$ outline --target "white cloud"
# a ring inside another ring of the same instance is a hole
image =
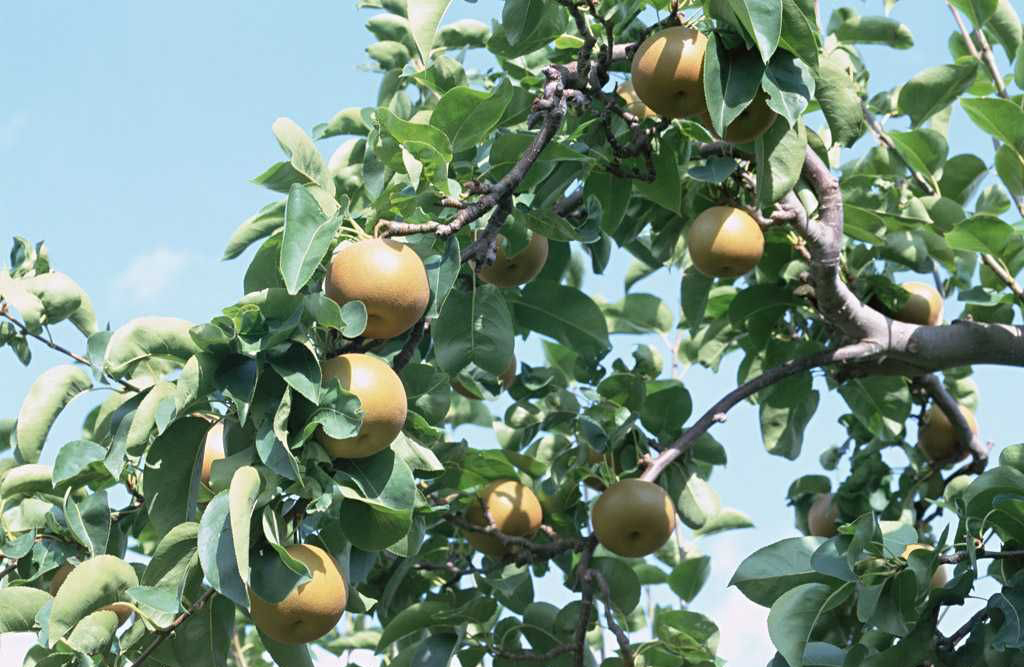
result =
[[[113,287],[120,294],[127,294],[133,301],[142,302],[152,300],[173,284],[176,278],[186,267],[190,260],[188,252],[161,247],[137,257],[119,274],[115,277]]]

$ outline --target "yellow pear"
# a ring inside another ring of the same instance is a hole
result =
[[[839,516],[839,509],[833,502],[831,494],[817,494],[807,514],[808,533],[813,536],[829,538],[837,535],[837,523]]]
[[[691,224],[687,233],[687,244],[690,257],[697,269],[710,277],[737,277],[750,271],[762,258],[764,247],[764,237],[759,225],[748,213],[735,207],[715,206],[701,212]]]
[[[368,239],[344,246],[338,250],[331,260],[324,287],[327,296],[342,305],[350,301],[359,300],[365,304],[367,311],[367,324],[363,335],[368,338],[383,339],[396,337],[412,327],[425,313],[430,297],[429,285],[424,264],[417,254],[406,244],[384,239]]]
[[[511,257],[505,254],[503,247],[503,237],[499,235],[497,241],[495,261],[491,264],[480,268],[478,274],[484,282],[500,287],[508,288],[524,284],[534,279],[542,270],[547,260],[549,249],[549,243],[547,238],[533,232],[526,247]]]
[[[676,513],[674,505],[667,493],[658,484],[638,479],[625,479],[612,485],[600,495],[592,510],[592,525],[598,540],[604,547],[621,556],[628,557],[643,557],[659,549],[673,534],[676,524]]]
[[[942,322],[943,314],[943,298],[934,287],[924,283],[911,281],[902,283],[901,287],[910,293],[909,300],[894,314],[894,319],[914,324],[935,326]]]
[[[626,81],[617,87],[616,92],[625,104],[627,111],[640,119],[656,118],[657,114],[653,110],[646,106],[636,93],[635,89],[631,81]]]
[[[932,576],[931,583],[931,588],[941,588],[948,582],[948,575],[945,566],[940,564],[936,569]],[[922,544],[908,544],[900,556],[905,560],[909,559],[909,555],[913,552],[920,549],[933,550],[932,545]]]
[[[938,462],[951,463],[962,460],[968,456],[969,452],[966,443],[959,443],[954,426],[945,413],[938,405],[933,404],[925,414],[919,432],[918,446],[929,460]],[[973,412],[961,404],[960,409],[973,433],[977,434],[979,429]]]
[[[295,588],[281,602],[271,603],[261,598],[250,590],[252,620],[259,630],[276,641],[288,644],[301,644],[313,641],[328,633],[339,621],[347,603],[347,584],[334,559],[320,547],[307,544],[287,546],[288,554],[306,565],[310,572],[311,579]]]
[[[353,437],[338,439],[332,438],[320,426],[316,433],[317,439],[333,458],[365,458],[387,448],[402,430],[407,416],[407,397],[402,381],[389,365],[377,358],[369,355],[355,353],[339,355],[322,363],[323,380],[325,385],[337,377],[343,389],[355,394],[361,401],[363,413],[362,425],[358,433]]]
[[[500,480],[491,483],[479,492],[478,497],[468,508],[466,514],[467,521],[478,526],[486,526],[488,515],[498,531],[506,535],[522,537],[531,537],[540,528],[543,517],[543,509],[537,497],[532,490],[516,480]],[[474,531],[467,531],[466,536],[469,543],[478,550],[493,557],[501,557],[505,552],[505,547],[497,537]]]
[[[203,484],[209,485],[211,476],[212,466],[214,462],[225,458],[224,441],[224,425],[222,421],[213,425],[207,433],[204,446],[204,452],[201,473],[201,480]]]
[[[648,37],[635,52],[631,65],[631,80],[636,93],[642,102],[657,114],[666,118],[682,118],[702,113],[707,110],[703,84],[703,64],[707,41],[704,34],[690,27],[676,26],[659,31]]]

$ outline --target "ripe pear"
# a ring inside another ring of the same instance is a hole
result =
[[[839,509],[833,502],[831,494],[817,494],[807,514],[807,521],[808,531],[811,536],[830,538],[837,534],[837,523],[839,516]]]
[[[424,264],[417,254],[406,244],[384,239],[368,239],[344,246],[332,257],[324,287],[326,295],[341,305],[354,300],[362,300],[367,310],[367,324],[363,336],[375,339],[386,339],[398,336],[414,325],[425,313],[430,297],[429,285]]]
[[[943,316],[943,298],[934,287],[924,283],[911,281],[902,283],[901,287],[910,293],[909,300],[894,314],[894,319],[914,324],[935,326],[941,323]]]
[[[652,34],[640,46],[634,54],[631,66],[631,80],[637,95],[644,104],[660,116],[667,118],[682,118],[706,112],[707,108],[703,84],[703,64],[707,41],[704,34],[690,27],[676,26]]]
[[[387,448],[402,430],[407,416],[407,396],[402,381],[389,365],[377,358],[366,354],[353,353],[340,355],[326,361],[322,365],[324,385],[337,378],[343,388],[353,393],[360,399],[363,413],[362,425],[357,435],[347,438],[337,439],[330,437],[320,426],[316,433],[317,439],[333,458],[365,458]]]
[[[224,441],[224,426],[223,422],[218,422],[209,429],[205,440],[203,460],[201,472],[201,480],[203,484],[209,485],[211,476],[212,466],[214,462],[225,458]]]
[[[616,92],[625,104],[627,111],[642,120],[652,118],[656,118],[657,114],[640,100],[631,81],[626,81],[617,87]]]
[[[478,274],[484,282],[500,287],[508,288],[524,284],[534,279],[542,270],[547,260],[549,248],[548,238],[533,232],[526,247],[511,257],[507,256],[503,248],[503,237],[499,235],[497,241],[496,258],[494,263],[480,268]]]
[[[925,414],[919,431],[918,446],[929,460],[937,462],[951,463],[962,460],[968,456],[967,443],[959,443],[954,426],[941,408],[934,403]],[[961,404],[960,409],[973,433],[977,434],[979,429],[973,412]]]
[[[656,551],[672,536],[676,525],[676,510],[668,494],[658,484],[638,479],[625,479],[612,485],[600,495],[592,510],[592,525],[598,540],[604,547],[621,556],[628,557],[643,557]]]
[[[777,121],[778,115],[767,105],[767,97],[764,92],[759,90],[749,105],[726,128],[724,138],[727,142],[735,144],[743,144],[752,142],[766,132]]]
[[[133,606],[126,602],[116,601],[102,607],[96,611],[112,611],[118,616],[118,626],[123,625],[131,616],[134,611]],[[55,597],[70,573],[74,570],[74,566],[69,563],[64,563],[53,574],[49,587],[49,592],[51,596]]]
[[[542,522],[543,510],[537,497],[532,490],[516,480],[500,480],[491,483],[479,492],[478,497],[467,509],[466,518],[471,524],[486,527],[488,515],[498,531],[506,535],[522,537],[530,537],[537,532]],[[487,534],[468,530],[466,536],[472,546],[483,553],[497,558],[502,556],[506,551],[505,547],[498,538]],[[487,508],[486,515],[483,507]]]
[[[933,574],[931,581],[931,588],[941,588],[948,582],[948,575],[944,565],[939,565]],[[922,544],[919,543],[907,545],[901,555],[904,560],[907,560],[912,552],[920,549],[933,550],[932,545]]]
[[[250,590],[252,620],[259,630],[276,641],[288,644],[301,644],[313,641],[328,633],[339,621],[347,603],[347,583],[332,557],[320,547],[307,544],[287,546],[288,554],[306,565],[310,572],[311,579],[295,588],[281,602],[271,603],[261,598]]]
[[[697,269],[709,277],[738,277],[750,271],[762,258],[764,247],[764,236],[758,224],[748,213],[735,207],[713,206],[700,213],[691,224],[687,234],[687,244],[690,257]]]

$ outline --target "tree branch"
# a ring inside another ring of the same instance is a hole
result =
[[[864,361],[878,357],[882,351],[877,344],[865,341],[790,361],[770,370],[755,378],[746,382],[730,392],[708,410],[681,436],[667,446],[651,463],[640,478],[647,481],[655,481],[662,471],[677,458],[688,450],[699,437],[717,423],[724,421],[729,410],[743,400],[757,392],[795,374],[814,368],[827,365],[855,361]]]
[[[425,318],[421,318],[413,326],[408,338],[399,352],[394,358],[392,362],[392,369],[399,373],[410,361],[426,331],[429,327],[429,323]]]
[[[635,664],[631,648],[631,644],[627,635],[620,625],[615,620],[611,602],[610,589],[606,579],[600,571],[591,569],[588,573],[592,579],[597,582],[603,600],[606,623],[616,638],[620,651],[620,655],[625,667],[634,667]]]
[[[992,551],[987,551],[983,549],[975,552],[975,559],[989,559],[998,560],[1003,559],[1024,558],[1024,550]],[[970,553],[963,551],[939,557],[939,562],[941,563],[954,565],[969,559]]]

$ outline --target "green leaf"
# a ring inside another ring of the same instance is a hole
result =
[[[947,242],[952,249],[988,253],[999,256],[1006,247],[1013,234],[1013,228],[998,218],[988,215],[976,215],[962,222],[944,236]]]
[[[289,294],[297,294],[310,280],[326,254],[340,225],[340,219],[335,217],[327,219],[318,204],[306,188],[295,184],[289,192],[284,215],[285,219],[279,263],[280,273]]]
[[[246,610],[249,606],[248,592],[240,571],[236,551],[236,541],[233,535],[233,522],[231,514],[231,490],[224,490],[217,494],[207,506],[201,518],[197,541],[199,559],[206,579],[215,590]]]
[[[242,222],[232,234],[225,249],[222,259],[227,260],[239,256],[251,244],[274,233],[284,224],[284,216],[285,202],[279,201],[264,206],[259,212]]]
[[[671,440],[680,435],[683,425],[692,413],[692,399],[689,391],[678,380],[666,379],[646,383],[646,397],[640,415],[642,425],[661,440]]]
[[[92,387],[92,383],[88,375],[81,367],[70,365],[60,365],[47,370],[34,381],[20,407],[17,420],[16,433],[17,451],[22,461],[29,463],[37,462],[50,430],[60,413],[71,400]]]
[[[708,580],[711,569],[711,558],[707,556],[686,557],[672,571],[668,578],[668,585],[675,594],[688,603],[692,602]]]
[[[416,0],[408,4],[407,11],[410,31],[418,49],[423,63],[429,63],[430,55],[436,36],[438,26],[452,0]]]
[[[198,564],[198,542],[199,524],[194,522],[185,522],[174,527],[160,539],[144,572],[141,581],[143,585],[176,590],[179,598],[186,582],[189,571]]]
[[[131,565],[117,557],[109,555],[100,555],[81,563],[70,572],[56,595],[49,616],[48,638],[51,648],[77,623],[91,613],[105,606],[122,599],[125,590],[138,585],[138,579],[135,570]]]
[[[494,286],[481,284],[472,292],[451,291],[439,316],[432,326],[432,335],[435,345],[435,358],[439,367],[450,375],[455,375],[471,363],[495,375],[501,374],[511,361],[514,349],[514,332],[511,313],[501,291]]]
[[[437,165],[444,165],[452,160],[452,146],[446,134],[435,126],[404,121],[386,108],[379,108],[376,113],[378,121],[385,130],[398,142],[420,161]]]
[[[974,123],[985,132],[1010,145],[1019,152],[1024,152],[1024,111],[1016,104],[1010,101],[996,98],[969,98],[960,100],[961,106]]]
[[[314,353],[305,346],[300,344],[291,344],[284,353],[270,357],[270,365],[285,381],[290,387],[312,403],[318,404],[320,395],[322,380],[321,368]]]
[[[599,307],[582,292],[574,288],[549,281],[534,280],[527,285],[520,299],[513,302],[516,324],[552,338],[568,346],[584,358],[596,360],[605,356],[611,348],[604,316]]]
[[[229,599],[215,594],[188,622],[181,625],[175,631],[172,641],[174,655],[179,665],[190,667],[226,667],[227,657],[234,636],[235,606]],[[291,667],[292,663],[281,661],[275,652],[275,647],[261,635],[264,645],[281,667]],[[306,650],[302,644],[294,649]]]
[[[185,320],[169,317],[141,317],[132,320],[116,330],[108,343],[104,365],[106,372],[114,377],[132,377],[160,367],[159,362],[167,362],[180,367],[194,354],[200,350],[189,334],[193,324]]]
[[[984,26],[996,11],[998,4],[998,0],[951,0],[952,4],[967,14],[974,26],[979,29]]]
[[[295,184],[317,184],[330,194],[334,195],[334,182],[321,155],[313,142],[303,129],[289,118],[279,118],[272,124],[272,130],[281,148],[289,158],[289,162],[276,164],[254,180],[258,184],[262,184],[277,191],[286,192]]]
[[[35,588],[16,586],[8,586],[0,589],[0,634],[12,632],[27,632],[34,630],[36,614],[51,600],[50,594]]]
[[[737,586],[744,595],[753,602],[762,606],[771,607],[780,596],[792,589],[805,583],[824,583],[833,586],[839,585],[840,580],[815,571],[811,564],[811,556],[825,540],[817,537],[797,537],[785,539],[760,549],[749,556],[738,567],[729,584]]]
[[[722,509],[712,517],[700,528],[694,531],[694,536],[707,536],[727,531],[754,527],[752,520],[746,515],[732,508],[722,508]]]
[[[787,379],[760,393],[758,406],[761,424],[762,437],[766,449],[769,453],[793,460],[799,456],[802,447],[804,432],[819,403],[819,392],[812,389],[811,377],[808,372]]]
[[[111,528],[111,518],[106,491],[97,491],[77,501],[72,497],[70,492],[65,496],[63,508],[68,527],[75,539],[86,548],[89,554],[93,556],[104,553],[106,550]]]
[[[768,96],[766,101],[769,107],[785,119],[788,123],[788,127],[796,128],[801,117],[814,96],[815,84],[811,70],[788,53],[779,51],[772,59],[766,69],[761,82],[762,88]]]
[[[987,27],[995,36],[999,43],[1003,45],[1008,61],[1013,62],[1014,58],[1024,39],[1024,27],[1010,0],[999,0],[996,10],[990,19]]]
[[[353,459],[346,462],[344,468],[336,472],[336,478],[343,483],[339,488],[344,498],[341,511],[346,518],[342,528],[349,540],[360,549],[371,551],[379,550],[394,544],[407,534],[411,526],[413,506],[416,494],[415,481],[408,465],[389,448],[366,459]]]
[[[839,390],[856,417],[872,435],[886,438],[894,437],[902,433],[911,410],[910,393],[905,379],[900,377],[889,377],[878,376],[852,379],[840,385]]]
[[[652,161],[655,169],[655,179],[651,182],[639,180],[633,182],[636,193],[656,203],[663,208],[676,213],[680,212],[681,197],[682,189],[678,161],[678,157],[681,149],[679,138],[675,133],[663,135]]]
[[[56,490],[61,493],[67,488],[78,486],[101,480],[110,479],[111,474],[103,465],[107,452],[106,448],[93,442],[85,440],[76,440],[64,444],[58,452],[54,463],[53,476],[53,485]]]
[[[647,333],[652,331],[667,332],[671,330],[673,323],[673,315],[670,309],[656,295],[641,293],[631,293],[617,303],[602,306],[608,325],[609,333],[627,333],[636,334]]]
[[[48,494],[54,494],[51,467],[43,464],[25,464],[12,467],[4,471],[0,485],[0,498],[4,505],[8,505],[14,500],[39,493]]]
[[[444,132],[450,140],[453,152],[461,152],[481,144],[498,125],[512,99],[514,90],[509,81],[505,80],[489,94],[462,86],[452,88],[441,97],[431,115],[430,124]]]
[[[28,292],[37,297],[42,304],[46,324],[53,324],[68,319],[80,330],[83,335],[89,336],[96,332],[96,320],[91,301],[83,289],[67,275],[59,272],[47,272],[20,281],[20,285]]]
[[[833,54],[820,61],[815,80],[815,97],[819,103],[831,131],[833,142],[844,146],[850,146],[866,131],[866,124],[861,108],[861,100],[855,83],[843,66],[843,61]]]
[[[545,42],[564,31],[562,27],[566,23],[565,14],[562,8],[542,0],[506,0],[502,12],[501,24],[509,45],[522,47],[527,50],[511,54],[498,54],[513,57],[536,49],[534,44],[539,41]]]
[[[973,83],[977,75],[978,63],[974,58],[953,64],[942,65],[928,68],[920,72],[910,79],[900,90],[898,101],[899,110],[910,117],[912,127],[917,127],[937,113],[947,107],[961,96]]]
[[[725,128],[749,106],[759,88],[765,69],[756,51],[728,51],[720,38],[712,34],[709,38],[704,63],[703,83],[708,110],[714,130],[720,135],[724,134]]]
[[[639,579],[635,571],[621,559],[615,558],[594,558],[591,563],[591,567],[603,574],[609,585],[611,606],[621,613],[628,614],[636,608],[640,601],[642,591]]]
[[[862,17],[853,8],[841,7],[833,12],[828,25],[827,32],[835,35],[841,41],[853,44],[875,44],[886,45],[896,49],[910,49],[914,44],[912,33],[906,25],[891,18],[875,16]]]
[[[260,474],[255,467],[243,466],[234,471],[228,493],[231,537],[234,545],[235,559],[241,579],[248,584],[250,578],[249,565],[250,533],[251,518],[261,486]]]
[[[681,297],[682,309],[685,321],[691,333],[696,332],[703,322],[711,288],[714,283],[714,279],[703,274],[691,266],[687,268],[683,275],[681,289]]]
[[[460,19],[441,27],[438,33],[441,45],[448,49],[467,48],[481,48],[485,46],[491,30],[485,23],[472,19]]]
[[[818,27],[814,19],[802,10],[797,0],[782,0],[782,25],[780,41],[780,46],[795,54],[804,62],[812,68],[817,69],[820,43]]]
[[[778,201],[794,187],[800,176],[806,154],[807,140],[802,126],[790,130],[786,119],[780,117],[768,131],[755,140],[755,151],[757,163],[757,193],[759,207],[766,208]]]
[[[376,647],[377,651],[381,652],[396,641],[414,632],[437,625],[448,625],[456,615],[456,611],[450,603],[443,601],[424,601],[411,604],[388,621],[384,627]]]
[[[1007,145],[1003,143],[996,152],[995,163],[997,173],[1012,196],[1016,198],[1024,197],[1024,157]]]
[[[154,441],[148,451],[143,476],[143,493],[147,501],[149,517],[158,532],[165,533],[185,521],[191,521],[196,516],[198,492],[200,487],[199,476],[205,438],[210,425],[204,418],[187,417],[176,421]]]
[[[806,583],[787,591],[772,605],[767,621],[769,634],[775,645],[791,667],[804,667],[804,652],[812,631],[832,595],[832,587],[819,583]]]
[[[110,610],[101,609],[93,612],[78,622],[65,641],[66,645],[77,651],[87,654],[94,654],[106,649],[113,639],[119,623],[118,615]]]
[[[783,9],[781,0],[728,0],[728,4],[745,29],[753,38],[761,55],[763,62],[768,63],[778,46],[781,34]]]

